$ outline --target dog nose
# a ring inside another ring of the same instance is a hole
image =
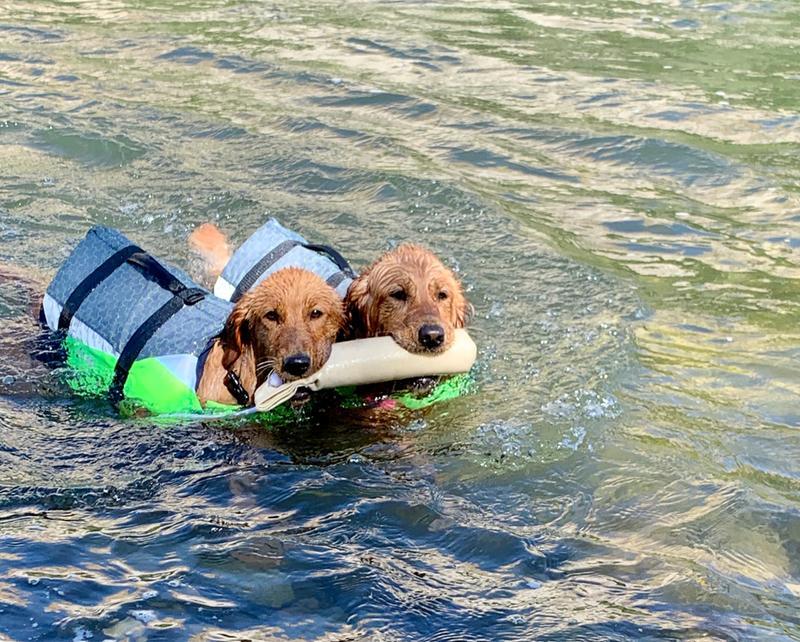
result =
[[[283,361],[283,370],[288,373],[295,376],[301,376],[308,370],[311,364],[311,358],[306,354],[302,353],[298,353],[287,357]]]
[[[426,324],[420,327],[418,335],[420,343],[427,349],[433,349],[439,346],[444,342],[445,336],[444,330],[440,325],[432,324]]]

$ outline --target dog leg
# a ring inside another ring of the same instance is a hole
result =
[[[204,223],[195,229],[190,235],[188,240],[190,247],[203,259],[205,281],[212,284],[222,272],[231,255],[230,248],[226,237],[217,226],[212,223]]]

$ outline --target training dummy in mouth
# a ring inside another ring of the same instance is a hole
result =
[[[321,369],[309,377],[284,383],[279,378],[271,377],[258,388],[254,396],[255,408],[260,411],[268,411],[291,399],[299,389],[306,387],[313,391],[373,384],[429,376],[460,374],[468,372],[474,363],[477,351],[476,345],[465,330],[460,329],[456,331],[452,345],[446,351],[433,355],[423,355],[408,352],[395,343],[391,337],[378,337],[346,341],[334,344],[329,359]]]

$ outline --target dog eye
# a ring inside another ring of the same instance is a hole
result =
[[[398,289],[398,290],[391,292],[389,296],[394,299],[400,301],[407,301],[407,293],[402,289]]]
[[[317,319],[323,316],[323,311],[317,308],[314,308],[310,313],[310,318],[313,319]]]
[[[448,297],[449,296],[447,292],[443,291],[441,291],[437,294],[437,298],[440,300],[446,300]]]
[[[270,321],[275,322],[279,321],[279,316],[276,310],[270,310],[265,314],[265,318]]]

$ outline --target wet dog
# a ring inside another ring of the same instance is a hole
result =
[[[197,388],[197,394],[202,404],[210,400],[228,404],[237,402],[225,380],[228,372],[235,373],[250,400],[256,388],[274,372],[285,382],[312,374],[321,368],[327,360],[333,343],[344,326],[345,320],[342,302],[337,293],[318,276],[307,270],[292,267],[278,270],[241,297],[227,319],[221,335],[216,339],[206,360],[201,378]],[[301,392],[298,401],[305,399]]]
[[[381,256],[352,283],[345,299],[345,308],[348,315],[353,338],[380,336],[390,336],[408,352],[433,354],[445,351],[452,343],[454,330],[465,326],[469,309],[461,284],[452,272],[430,251],[418,245],[403,244]]]

